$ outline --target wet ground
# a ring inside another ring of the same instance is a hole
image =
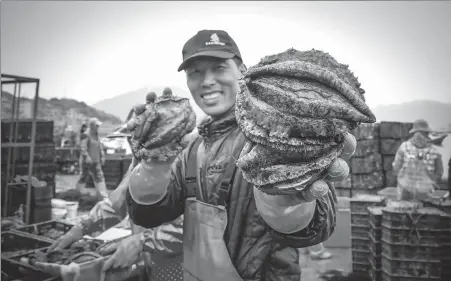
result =
[[[351,272],[351,248],[328,248],[327,250],[333,254],[332,258],[327,260],[311,260],[304,250],[301,250],[300,264],[302,268],[301,281],[323,281],[320,277],[321,274],[330,270],[337,270],[345,272]],[[56,192],[58,193],[75,188],[75,184],[78,179],[78,175],[56,175]],[[83,190],[95,197],[95,189],[91,188]],[[79,216],[86,216],[88,212],[79,212]]]

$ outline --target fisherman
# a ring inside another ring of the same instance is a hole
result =
[[[102,123],[96,118],[91,118],[88,122],[88,128],[85,133],[85,135],[80,141],[81,165],[81,170],[80,177],[76,185],[76,190],[81,193],[86,184],[90,176],[93,176],[95,187],[97,191],[97,195],[100,199],[107,198],[108,194],[103,173],[102,167],[105,163],[105,156],[102,144],[98,132],[99,127]]]
[[[59,238],[48,248],[47,253],[57,250],[64,249],[83,238],[83,236],[89,234],[89,230],[106,218],[114,218],[125,219],[128,215],[125,200],[125,191],[128,187],[130,174],[133,169],[140,161],[134,155],[132,161],[120,184],[109,196],[95,205],[89,213],[88,217],[82,220],[67,233]],[[146,267],[140,278],[141,281],[149,281],[168,280],[169,277],[167,267],[181,267],[181,263],[183,222],[183,217],[179,217],[172,221],[164,224],[151,230],[154,235],[151,243],[160,245],[160,259],[164,258],[164,262],[151,257],[148,253],[143,253],[142,258]],[[105,255],[113,253],[116,249],[114,243],[109,246],[99,249],[101,254]],[[130,220],[132,234],[142,233],[146,229],[136,225]],[[146,105],[154,102],[156,98],[156,94],[152,92],[147,95],[146,100]],[[182,280],[182,275],[177,276],[175,272],[170,274],[173,281]],[[163,245],[170,243],[171,247],[167,248]],[[166,253],[170,256],[165,258]],[[125,124],[130,121],[126,120]],[[154,265],[152,267],[152,260]]]
[[[420,200],[427,197],[430,192],[432,192],[439,182],[443,173],[443,168],[442,157],[437,148],[433,146],[428,136],[431,130],[427,121],[423,119],[419,119],[414,122],[413,127],[410,131],[410,134],[413,134],[411,138],[401,144],[396,154],[393,164],[393,171],[397,176],[398,200]]]
[[[199,134],[177,158],[172,166],[172,172],[167,185],[152,185],[143,167],[137,166],[132,172],[126,198],[130,216],[135,223],[151,229],[184,214],[184,262],[184,280],[216,280],[223,281],[246,280],[299,280],[300,272],[298,248],[316,245],[328,239],[334,229],[336,220],[336,197],[333,187],[322,180],[318,180],[309,187],[292,196],[270,196],[263,193],[244,180],[241,171],[235,167],[233,160],[238,158],[244,144],[244,136],[238,127],[235,115],[235,100],[239,87],[238,81],[246,70],[238,46],[226,31],[219,30],[202,30],[186,42],[182,50],[183,61],[178,70],[185,70],[188,87],[196,103],[207,116],[198,127]],[[158,246],[147,243],[152,236],[147,230],[141,234],[124,239],[113,256],[104,265],[104,270],[131,266],[138,258],[142,251],[158,252]],[[323,196],[318,195],[319,190],[328,192]]]

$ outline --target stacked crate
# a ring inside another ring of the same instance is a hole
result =
[[[384,181],[382,169],[382,157],[380,153],[379,124],[362,124],[354,132],[357,142],[356,150],[351,160],[351,167],[352,173],[351,177],[352,191],[352,195],[361,194],[376,194],[377,190],[383,187]]]
[[[409,132],[413,125],[412,123],[389,122],[382,122],[371,124],[360,124],[352,133],[357,141],[356,151],[352,157],[347,162],[350,167],[350,175],[341,182],[335,183],[335,187],[338,196],[351,197],[360,194],[371,194],[376,195],[378,191],[386,187],[396,187],[396,177],[393,173],[392,169],[392,165],[397,151],[402,142],[406,141],[410,136]]]
[[[350,202],[351,210],[351,233],[352,255],[352,267],[354,272],[367,272],[370,268],[369,260],[371,257],[370,247],[371,243],[369,234],[371,229],[370,218],[368,211],[368,207],[381,206],[384,204],[384,198],[380,196],[370,195],[359,195],[352,198]]]
[[[105,165],[102,167],[107,188],[113,190],[117,188],[123,177],[127,171],[131,162],[131,157],[118,157],[110,156],[106,158]],[[91,188],[95,187],[92,177],[90,177],[85,187]]]
[[[451,236],[451,216],[435,208],[401,208],[394,206],[388,206],[382,210],[382,276],[384,281],[399,280],[420,281],[447,280],[451,280],[450,270]]]
[[[382,249],[381,240],[382,232],[381,228],[382,218],[382,207],[368,207],[369,221],[370,226],[369,237],[369,242],[370,242],[369,246],[370,250],[369,262],[370,266],[369,271],[372,281],[382,281],[381,268],[381,255]]]
[[[1,122],[1,141],[2,145],[1,150],[2,178],[1,184],[2,188],[2,196],[6,185],[6,177],[7,173],[15,175],[28,175],[31,135],[32,125],[32,121],[28,119],[21,119],[14,122],[4,119]],[[48,186],[55,188],[55,176],[56,172],[55,155],[55,146],[53,140],[53,131],[54,125],[53,121],[43,120],[37,120],[36,125],[35,148],[34,153],[33,170],[32,175],[42,181],[46,181]],[[8,159],[10,159],[10,171],[6,171],[7,167]],[[17,122],[17,132],[16,127],[15,122]],[[13,158],[16,159],[14,164]]]
[[[381,140],[380,152],[382,156],[383,160],[383,168],[385,175],[385,186],[389,187],[393,187],[397,185],[396,175],[393,174],[392,164],[394,160],[397,151],[401,144],[408,139],[410,135],[409,132],[413,125],[412,123],[388,122],[380,122],[380,136]]]

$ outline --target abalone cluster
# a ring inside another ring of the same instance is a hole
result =
[[[317,179],[322,178],[333,161],[341,155],[345,144],[345,135],[362,123],[375,123],[375,117],[365,102],[364,91],[357,79],[347,66],[339,63],[329,54],[318,50],[300,51],[290,49],[282,53],[265,57],[256,65],[250,68],[240,82],[241,91],[237,94],[236,117],[241,130],[249,141],[245,146],[236,164],[243,172],[243,177],[267,194],[292,194],[300,191]]]
[[[161,96],[153,103],[148,105],[135,108],[135,117],[127,123],[128,127],[132,134],[131,143],[132,150],[137,158],[146,160],[165,161],[174,157],[180,153],[184,147],[181,141],[184,136],[190,133],[194,130],[196,123],[196,116],[192,108],[188,99],[175,96]]]

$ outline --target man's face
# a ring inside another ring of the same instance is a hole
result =
[[[90,130],[94,132],[97,132],[99,127],[98,124],[94,123],[90,124]]]
[[[238,80],[242,75],[240,70],[243,66],[238,67],[233,59],[222,59],[210,57],[200,57],[194,59],[186,68],[187,85],[197,105],[208,115],[215,117],[220,117],[226,113],[234,106],[236,95],[239,90]]]

